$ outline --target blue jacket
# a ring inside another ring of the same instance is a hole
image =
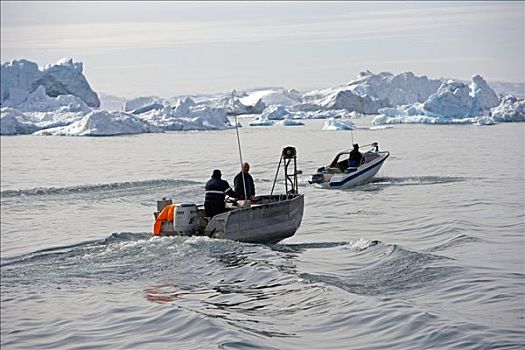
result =
[[[363,156],[358,150],[354,149],[350,152],[348,163],[350,167],[357,167],[361,165]]]
[[[238,194],[240,199],[245,199],[243,179],[242,172],[240,172],[235,176],[234,181],[234,189],[237,194]],[[249,173],[245,173],[244,175],[244,179],[246,184],[246,191],[248,194],[247,199],[251,196],[255,196],[255,190],[254,181],[252,177]]]
[[[226,195],[237,198],[238,197],[237,193],[232,190],[227,181],[223,180],[219,178],[212,178],[205,184],[205,200],[204,204],[207,216],[212,217],[216,215],[225,211],[225,203],[224,203]]]

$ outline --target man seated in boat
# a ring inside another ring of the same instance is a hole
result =
[[[359,146],[357,143],[353,145],[353,149],[350,153],[348,161],[348,166],[351,167],[357,167],[361,165],[363,161],[363,156],[359,150]]]
[[[235,176],[234,181],[234,191],[239,195],[239,199],[244,200],[247,198],[251,201],[254,201],[255,191],[254,180],[249,172],[250,166],[246,161],[242,166],[241,171]],[[248,195],[245,197],[245,188]]]
[[[226,211],[225,204],[225,196],[227,195],[235,198],[239,198],[239,195],[233,190],[231,188],[227,181],[221,179],[222,175],[220,169],[214,169],[211,178],[206,184],[205,187],[205,200],[204,204],[206,216],[211,217]]]

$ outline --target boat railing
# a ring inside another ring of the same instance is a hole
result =
[[[281,163],[284,163],[284,175],[285,193],[288,195],[295,195],[299,193],[298,186],[298,179],[297,175],[303,174],[301,173],[303,172],[297,169],[297,153],[295,148],[291,146],[286,146],[288,147],[283,148],[275,176],[270,194],[272,197],[277,180]],[[288,168],[292,166],[293,170]]]

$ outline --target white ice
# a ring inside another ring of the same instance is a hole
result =
[[[146,122],[130,114],[119,112],[111,112],[100,110],[96,110],[88,114],[78,121],[66,126],[53,128],[37,131],[35,135],[70,136],[108,136],[128,134],[133,134],[157,132],[162,132],[162,129],[152,126]]]
[[[372,120],[372,125],[387,125],[400,123],[455,124],[472,124],[487,125],[503,122],[525,122],[525,103],[522,97],[509,95],[499,97],[480,75],[474,75],[470,84],[456,80],[440,81],[406,72],[396,75],[386,72],[376,74],[369,71],[361,72],[357,78],[344,85],[305,92],[281,88],[263,88],[229,93],[175,97],[169,99],[153,96],[144,96],[128,99],[102,94],[103,109],[99,109],[100,101],[97,93],[92,90],[83,73],[83,64],[69,59],[64,59],[52,65],[41,67],[36,63],[24,59],[1,63],[1,135],[33,133],[51,135],[113,135],[169,131],[204,130],[219,130],[233,128],[227,115],[257,114],[250,126],[263,126],[278,125],[291,126],[300,125],[302,119],[327,119],[324,129],[343,129],[349,127],[341,120],[363,115],[380,114]],[[523,84],[500,83],[496,86],[502,89],[506,86],[523,91]]]
[[[490,125],[500,122],[519,121],[525,121],[525,114],[523,110],[523,100],[512,96],[499,99],[495,93],[480,75],[474,75],[470,84],[452,80],[443,83],[435,94],[430,95],[428,99],[422,103],[385,108],[379,110],[380,115],[373,119],[372,124],[376,125],[385,124],[414,123],[437,124],[467,124]]]
[[[353,130],[355,129],[355,125],[353,124],[351,120],[345,119],[338,119],[330,118],[325,121],[324,127],[323,125],[323,130]]]

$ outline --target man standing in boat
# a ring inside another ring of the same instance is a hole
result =
[[[225,206],[225,196],[227,195],[231,197],[238,198],[238,194],[234,191],[231,188],[227,181],[221,179],[222,175],[220,169],[214,169],[211,178],[206,184],[205,187],[205,200],[204,204],[206,216],[210,218],[218,214],[222,213],[226,211]]]
[[[353,149],[350,153],[348,163],[349,167],[357,167],[361,165],[362,163],[363,157],[359,150],[359,146],[356,142],[356,144],[353,144]]]
[[[254,200],[255,192],[254,180],[249,172],[251,166],[246,162],[241,166],[241,171],[235,176],[234,181],[234,191],[239,195],[239,199],[244,200],[247,198],[252,201]],[[245,188],[247,194],[245,196]]]

